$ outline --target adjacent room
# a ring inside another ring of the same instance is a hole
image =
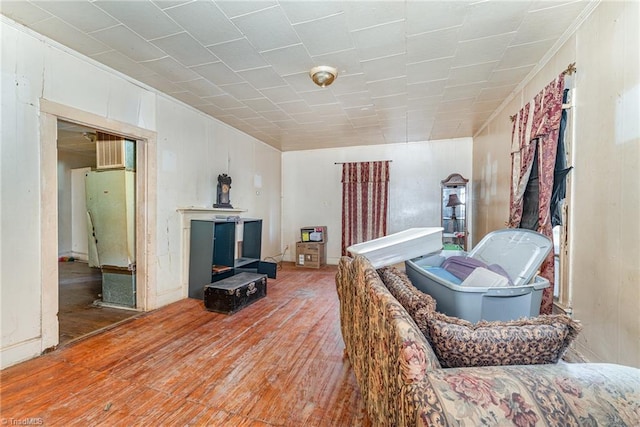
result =
[[[535,425],[640,424],[640,217],[640,6],[637,1],[269,1],[185,0],[66,1],[0,0],[2,70],[0,172],[1,419],[21,424],[342,426],[413,425]]]

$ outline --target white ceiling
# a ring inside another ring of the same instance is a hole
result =
[[[598,3],[591,1],[301,1],[264,0],[252,1],[127,0],[1,1],[0,12],[16,21],[102,63],[194,107],[282,151],[428,140],[473,136],[516,87],[552,53]],[[326,89],[314,85],[307,72],[316,65],[330,65],[340,70],[337,80]]]

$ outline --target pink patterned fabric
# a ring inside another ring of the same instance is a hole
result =
[[[552,239],[552,231],[550,206],[553,184],[557,145],[562,109],[562,98],[564,87],[564,72],[558,78],[548,84],[533,100],[521,109],[514,122],[512,132],[512,146],[515,146],[516,128],[518,129],[517,136],[518,149],[512,152],[512,181],[510,199],[510,213],[508,226],[512,228],[519,227],[522,218],[523,198],[533,162],[536,144],[538,144],[539,208],[539,225],[537,231]],[[554,284],[554,271],[553,252],[543,262],[541,269],[541,276],[549,280],[550,286],[543,291],[540,314],[551,314],[552,310]],[[529,123],[529,112],[533,108],[531,123]],[[530,129],[528,141],[526,138],[526,129]]]
[[[389,161],[377,161],[373,162],[367,162],[347,163],[343,164],[342,176],[343,190],[342,217],[342,255],[347,255],[347,248],[354,244],[366,241],[386,235],[387,227],[389,167]]]

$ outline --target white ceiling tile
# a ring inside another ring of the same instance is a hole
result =
[[[257,117],[248,118],[244,119],[255,128],[259,130],[263,129],[270,130],[276,128],[272,123],[261,116],[257,116]]]
[[[159,8],[163,10],[173,8],[176,6],[193,1],[194,0],[152,0],[155,5]]]
[[[501,60],[508,45],[516,33],[507,33],[494,36],[460,42],[457,48],[455,58],[452,65],[454,67],[466,66]]]
[[[456,51],[458,44],[460,27],[452,27],[446,29],[433,31],[419,34],[407,37],[407,48],[408,62],[415,62],[452,56]]]
[[[344,2],[345,13],[350,28],[357,30],[389,22],[405,19],[405,2],[397,1],[366,1],[360,0],[358,1],[348,1]]]
[[[237,72],[240,76],[258,90],[274,87],[280,87],[287,83],[273,69],[272,67],[268,66],[265,67]]]
[[[311,56],[315,56],[354,48],[344,13],[324,18],[299,24],[293,26]]]
[[[294,30],[289,23],[282,9],[277,6],[233,18],[232,19],[233,23],[240,29],[245,36],[258,51],[261,51],[284,47],[300,43],[300,40]]]
[[[358,73],[360,74],[339,75],[335,82],[329,87],[332,92],[336,95],[352,93],[352,92],[367,91],[367,84],[364,73]]]
[[[497,61],[481,64],[476,64],[468,66],[452,68],[449,73],[448,86],[455,86],[488,81],[491,77],[493,71],[497,65]]]
[[[240,38],[242,34],[235,25],[229,21],[221,10],[212,2],[197,1],[191,2],[165,10],[165,13],[169,16],[196,39],[205,46]]]
[[[99,53],[91,56],[91,58],[112,68],[124,74],[137,78],[144,76],[149,76],[155,74],[152,70],[118,52],[113,50],[110,50],[105,52]]]
[[[178,86],[199,96],[200,97],[216,96],[225,93],[219,87],[213,84],[207,80],[203,78],[198,78],[194,80],[184,81],[177,84]]]
[[[475,83],[463,85],[446,87],[443,93],[443,99],[452,100],[456,100],[470,98],[474,99],[480,92],[485,85],[483,81],[483,83]]]
[[[547,51],[551,48],[556,41],[552,39],[548,39],[532,43],[512,46],[506,49],[502,59],[499,63],[496,69],[504,69],[516,67],[524,65],[537,65],[537,61],[534,59],[543,57]]]
[[[290,86],[287,85],[283,86],[264,89],[260,89],[260,92],[275,103],[278,104],[284,102],[289,102],[296,101],[300,99],[296,91],[294,91]]]
[[[499,70],[495,70],[492,75],[488,81],[493,86],[501,86],[505,85],[509,82],[519,82],[526,77],[533,68],[534,68],[535,64],[514,68]]]
[[[92,36],[112,48],[122,53],[136,61],[144,61],[156,59],[164,57],[166,54],[154,45],[146,41],[126,27],[122,25],[116,26],[97,31],[92,33]]]
[[[493,101],[498,100],[501,102],[510,95],[517,85],[513,84],[509,85],[498,86],[490,88],[483,88],[476,98],[477,102],[488,101]]]
[[[373,102],[376,109],[383,109],[393,107],[400,105],[406,106],[408,102],[407,101],[407,93],[402,93],[388,96],[380,97],[373,98]]]
[[[224,12],[226,16],[230,18],[255,12],[264,9],[275,6],[279,3],[273,0],[244,0],[240,1],[236,0],[216,0],[215,2],[220,9]]]
[[[411,110],[418,110],[430,112],[435,112],[444,98],[442,95],[438,95],[434,96],[431,96],[419,98],[408,98],[408,108]]]
[[[58,42],[88,56],[111,50],[109,46],[94,38],[85,36],[81,31],[76,28],[57,18],[51,18],[31,24],[31,28],[40,33],[46,35],[54,35]]]
[[[356,49],[359,53],[361,60],[367,60],[399,54],[405,53],[407,48],[405,21],[401,20],[355,31],[351,33]]]
[[[530,1],[487,1],[474,3],[467,8],[467,15],[460,33],[461,40],[467,40],[492,36],[494,35],[516,31],[523,20],[523,18],[530,6]]]
[[[371,94],[367,91],[362,91],[360,92],[355,92],[347,94],[337,95],[336,98],[343,108],[349,108],[369,106],[373,105]]]
[[[390,79],[391,78],[406,76],[407,74],[406,57],[405,53],[384,58],[379,58],[374,60],[366,61],[362,63],[363,70],[367,78],[367,82]]]
[[[230,114],[235,118],[243,119],[250,118],[258,117],[257,113],[255,111],[248,107],[244,106],[240,107],[232,108],[229,108],[224,111],[228,114]]]
[[[337,14],[343,12],[344,3],[337,1],[315,1],[311,2],[305,1],[283,1],[279,3],[292,24],[314,20]]]
[[[407,91],[409,99],[416,98],[421,98],[430,96],[441,95],[444,91],[447,79],[442,79],[440,80],[435,80],[426,82],[422,82],[407,84]]]
[[[0,12],[4,15],[28,27],[37,22],[42,20],[51,18],[53,15],[32,3],[25,1],[2,1],[0,4]]]
[[[158,74],[152,74],[154,75],[144,76],[138,77],[138,80],[162,92],[166,93],[179,92],[182,88],[176,84],[171,82],[164,77]]]
[[[279,103],[277,105],[280,109],[289,114],[302,113],[307,113],[312,111],[308,104],[302,100]]]
[[[270,111],[261,113],[261,117],[262,116],[266,119],[274,123],[281,122],[288,120],[293,121],[284,111],[280,110],[273,110],[275,111]]]
[[[213,116],[214,117],[218,117],[224,114],[224,110],[221,108],[217,106],[213,105],[202,105],[198,107],[199,110],[205,112],[205,113]]]
[[[279,75],[286,75],[304,72],[310,70],[315,64],[314,62],[303,45],[299,43],[299,44],[284,47],[267,51],[263,51],[261,55],[273,68]]]
[[[147,40],[165,36],[182,31],[180,27],[152,2],[146,1],[123,1],[97,0],[92,3],[117,19],[129,28]]]
[[[242,38],[210,46],[207,48],[212,52],[231,69],[238,71],[267,66],[267,63],[260,53],[259,54],[246,38]]]
[[[406,3],[407,7],[406,17],[407,21],[407,34],[411,35],[463,25],[468,9],[468,5],[472,2],[466,1],[411,1]]]
[[[570,27],[582,10],[586,8],[590,2],[578,1],[560,4],[556,4],[556,7],[539,9],[528,13],[525,17],[521,25],[518,29],[518,33],[514,40],[514,44],[520,44],[538,40],[543,40],[553,38],[557,39],[560,36]],[[553,5],[555,2],[542,2],[548,5]]]
[[[307,92],[302,92],[299,94],[302,100],[303,100],[310,106],[322,105],[329,104],[337,104],[337,100],[331,91],[322,89],[320,90],[315,90]]]
[[[239,108],[244,106],[241,101],[237,100],[232,96],[227,94],[223,94],[223,95],[208,97],[205,99],[212,104],[220,108],[224,109],[235,108]]]
[[[191,36],[184,32],[153,40],[152,43],[159,48],[182,64],[188,67],[191,66],[204,64],[218,61],[217,57],[204,47]]]
[[[166,78],[170,81],[175,83],[176,82],[194,80],[198,78],[198,74],[182,65],[172,58],[168,57],[166,57],[159,59],[145,62],[144,65],[158,74]]]
[[[186,91],[181,91],[183,92],[178,92],[170,93],[171,96],[187,104],[191,105],[195,104],[198,105],[202,105],[206,103],[201,98],[190,92]]]
[[[242,82],[243,80],[239,75],[234,72],[222,62],[217,62],[215,63],[207,64],[191,67],[189,68],[215,85],[221,85]]]
[[[117,25],[118,21],[88,1],[78,1],[74,2],[74,7],[69,8],[65,1],[49,1],[34,1],[33,3],[45,10],[49,11],[57,16],[69,24],[84,32],[90,32],[112,26]]]
[[[402,93],[407,94],[407,81],[406,76],[399,77],[368,83],[367,86],[371,97],[380,97],[393,95]]]
[[[406,69],[408,80],[408,84],[418,83],[444,79],[448,77],[451,65],[453,61],[453,57],[441,58],[439,59],[407,64]]]
[[[495,110],[502,102],[504,98],[501,98],[496,100],[478,101],[474,102],[473,107],[474,111],[487,112],[491,113],[495,111]]]
[[[377,114],[373,114],[368,116],[358,117],[350,117],[350,120],[354,128],[361,128],[365,127],[371,129],[376,129],[378,124],[380,123],[380,119]]]
[[[259,98],[262,96],[261,93],[252,86],[245,82],[240,83],[236,83],[227,85],[220,85],[221,89],[231,95],[238,100],[242,100],[255,98]]]

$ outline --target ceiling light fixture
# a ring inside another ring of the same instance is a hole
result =
[[[318,66],[311,69],[309,73],[311,78],[318,86],[323,87],[329,86],[337,77],[338,74],[337,69],[329,66]]]

